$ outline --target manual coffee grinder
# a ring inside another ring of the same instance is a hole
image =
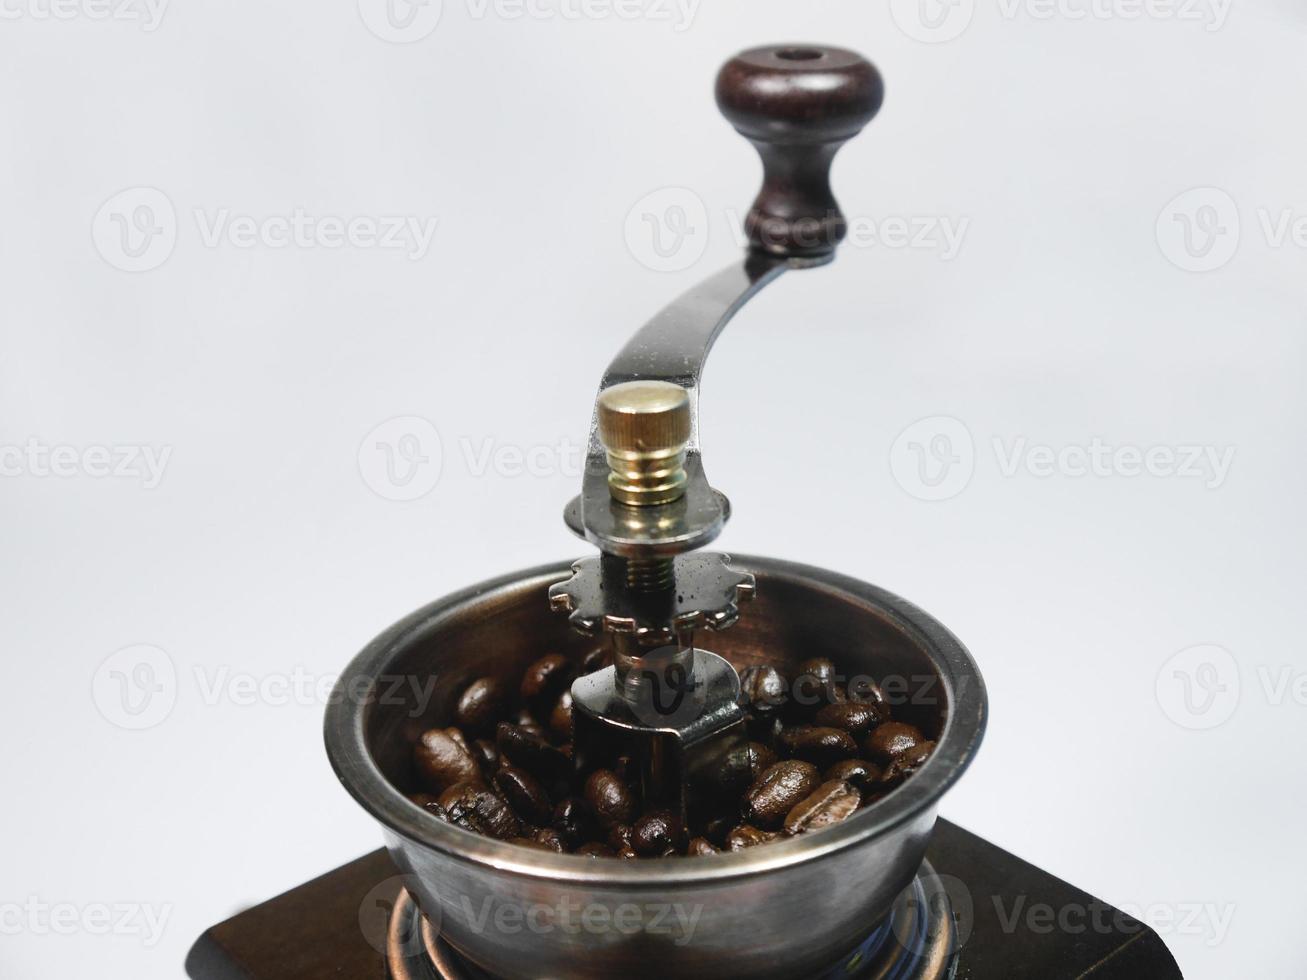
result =
[[[502,576],[432,603],[384,632],[348,666],[337,690],[380,693],[386,677],[435,678],[436,694],[426,705],[393,697],[334,697],[325,721],[328,753],[345,788],[381,823],[388,847],[213,927],[195,944],[186,967],[195,980],[263,980],[598,977],[777,978],[1177,977],[1175,964],[1154,933],[1134,920],[936,816],[938,802],[976,753],[986,721],[986,696],[976,665],[957,639],[929,615],[887,591],[835,573],[786,561],[707,552],[731,514],[728,499],[709,484],[698,434],[698,391],[705,360],[718,334],[751,297],[783,275],[830,263],[847,228],[829,185],[832,159],[878,112],[884,92],[879,72],[862,56],[838,48],[791,45],[748,50],[727,63],[717,78],[717,105],[763,158],[764,184],[745,221],[750,246],[742,260],[679,298],[635,334],[610,365],[599,387],[580,494],[564,508],[566,526],[598,550],[588,558]],[[904,706],[908,718],[937,743],[931,757],[903,785],[842,823],[817,833],[710,857],[625,861],[546,852],[474,835],[410,803],[413,732],[448,722],[455,697],[473,679],[491,672],[513,679],[545,649],[580,659],[598,646],[610,652],[611,666],[578,678],[572,688],[575,763],[586,768],[619,754],[634,760],[643,796],[681,814],[725,804],[748,778],[739,671],[764,663],[783,670],[812,655],[831,656],[848,672],[926,680],[933,694]],[[652,904],[695,910],[693,931],[655,928],[650,918],[634,929],[522,928],[484,910],[583,907],[607,922]],[[1067,933],[1035,929],[1002,913],[1018,901],[1097,910],[1110,928]]]

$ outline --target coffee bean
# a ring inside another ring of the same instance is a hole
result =
[[[825,780],[836,780],[849,783],[864,793],[875,788],[882,778],[883,770],[875,764],[861,759],[851,759],[837,762],[825,770],[823,776]]]
[[[549,717],[549,729],[551,734],[560,741],[569,741],[572,737],[572,716],[573,700],[570,691],[565,690],[558,698]]]
[[[560,695],[568,689],[575,674],[575,669],[571,662],[559,654],[549,654],[532,663],[523,674],[520,690],[522,698],[536,718],[547,718]]]
[[[827,658],[811,658],[798,663],[793,701],[799,713],[809,713],[826,704],[837,703],[845,700],[845,694],[838,686],[835,664]]]
[[[595,858],[603,858],[616,857],[617,853],[610,847],[605,844],[597,842],[591,842],[578,847],[575,853],[580,856]]]
[[[890,706],[882,688],[869,677],[860,674],[850,678],[846,688],[847,700],[871,706],[877,710],[881,717],[881,721],[889,720],[891,713]]]
[[[553,826],[560,834],[569,847],[574,848],[593,839],[597,835],[598,827],[594,814],[590,807],[583,799],[576,797],[568,797],[558,804],[553,811]]]
[[[508,839],[508,843],[524,847],[545,851],[552,851],[552,848],[546,844],[531,837],[516,837]]]
[[[567,853],[567,846],[562,834],[555,829],[546,827],[536,830],[531,838],[547,849],[557,853]]]
[[[501,756],[497,746],[492,739],[476,739],[470,747],[472,754],[480,763],[484,774],[492,776],[501,764]]]
[[[854,701],[847,701],[841,703],[826,705],[817,712],[814,720],[816,725],[839,729],[855,736],[864,735],[887,718],[876,705]]]
[[[687,848],[687,854],[690,856],[706,856],[721,853],[719,849],[706,839],[702,837],[696,837],[691,840]]]
[[[820,767],[828,766],[842,759],[855,757],[858,752],[858,744],[848,732],[836,728],[812,726],[798,726],[784,730],[781,736],[782,747],[791,756],[811,762]]]
[[[539,781],[524,770],[510,765],[504,765],[494,775],[495,785],[517,814],[531,823],[539,826],[550,822],[553,810],[546,791]]]
[[[686,831],[679,818],[668,811],[657,811],[639,818],[633,826],[631,846],[637,854],[643,857],[667,856],[684,850],[688,843]]]
[[[522,836],[522,823],[513,813],[505,800],[479,783],[464,782],[455,785],[446,790],[439,799],[439,804],[447,814],[449,822],[464,829],[502,840]]]
[[[568,779],[571,774],[571,762],[566,753],[546,741],[540,736],[515,725],[500,723],[497,728],[496,743],[503,756],[512,764],[525,770],[547,786]]]
[[[904,723],[891,721],[880,725],[865,738],[861,745],[866,758],[884,765],[888,763],[895,757],[925,741],[921,731],[914,726]]]
[[[775,764],[766,770],[746,792],[744,810],[746,818],[757,826],[768,829],[779,827],[786,815],[795,805],[813,792],[818,785],[819,774],[816,766],[806,761],[786,760]]]
[[[861,800],[860,792],[848,783],[833,780],[822,784],[809,796],[794,807],[786,816],[783,826],[785,834],[791,836],[824,828],[843,821],[857,810]]]
[[[616,852],[617,857],[621,859],[636,859],[640,856],[629,846],[624,846]]]
[[[787,700],[789,693],[789,684],[786,678],[774,667],[767,665],[751,665],[740,674],[742,706],[753,709],[755,713],[767,714],[779,709]]]
[[[455,710],[455,720],[465,733],[477,735],[491,733],[507,712],[511,696],[511,690],[508,684],[499,678],[488,676],[472,681],[459,697]]]
[[[632,824],[617,824],[608,829],[607,842],[615,851],[619,851],[623,848],[631,846],[633,831]]]
[[[468,750],[461,734],[455,735],[456,730],[432,729],[423,733],[414,748],[413,759],[417,777],[423,788],[437,795],[456,783],[482,780],[480,765]]]
[[[749,824],[741,824],[730,831],[725,840],[725,850],[735,852],[775,840],[779,835],[775,833],[762,830]]]
[[[513,724],[529,733],[542,738],[546,736],[545,729],[535,717],[530,710],[523,708],[517,712],[513,719]]]
[[[635,802],[625,782],[615,772],[600,769],[590,774],[585,783],[585,798],[594,812],[601,826],[608,830],[615,825],[631,823],[635,816]]]
[[[894,757],[885,768],[881,782],[894,787],[917,772],[925,763],[936,747],[936,743],[932,741],[924,741],[905,750]]]
[[[777,713],[757,713],[750,711],[745,716],[746,731],[750,739],[769,746],[776,744],[783,729],[783,722]]]
[[[767,746],[758,742],[749,742],[747,748],[747,754],[750,784],[758,779],[764,771],[777,762],[778,758],[775,752]]]

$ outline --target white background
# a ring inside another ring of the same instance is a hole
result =
[[[789,39],[845,44],[871,56],[888,82],[883,113],[838,159],[834,178],[845,211],[867,232],[833,267],[785,279],[751,305],[714,352],[703,409],[709,473],[736,505],[723,547],[829,566],[888,587],[927,608],[969,644],[988,681],[993,717],[979,761],[942,807],[945,815],[1105,899],[1146,914],[1192,978],[1300,975],[1302,739],[1303,522],[1305,240],[1288,229],[1305,215],[1307,16],[1292,0],[1204,0],[1140,9],[1125,0],[852,3],[719,0],[682,14],[648,1],[640,18],[563,16],[563,0],[540,0],[535,14],[464,0],[419,10],[410,30],[388,31],[382,6],[335,3],[184,2],[136,19],[101,19],[94,0],[51,18],[49,0],[6,0],[0,28],[0,332],[4,780],[0,969],[7,976],[177,977],[187,947],[206,926],[379,845],[378,831],[335,782],[320,743],[322,704],[277,682],[329,679],[381,628],[429,599],[500,572],[581,553],[560,522],[599,373],[626,336],[669,299],[738,254],[734,225],[757,189],[758,160],[712,105],[713,73],[739,47]],[[241,217],[270,234],[298,210],[311,220],[402,217],[439,222],[426,253],[311,237],[283,248],[226,232]],[[1110,449],[1198,447],[1235,455],[1224,477],[1133,471],[1127,455],[1080,476],[1075,451],[1097,439]],[[126,928],[102,937],[87,909],[127,902],[168,911],[160,942]],[[97,448],[168,453],[162,477],[101,475]],[[927,236],[905,248],[886,218],[966,229],[955,255]],[[418,500],[385,473],[385,451],[417,464]],[[689,232],[665,260],[655,255],[648,220]],[[73,927],[52,930],[32,902],[72,906]],[[1037,447],[1072,451],[1046,476]],[[534,475],[514,469],[514,453],[534,450]]]

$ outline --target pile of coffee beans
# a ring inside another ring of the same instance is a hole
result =
[[[413,747],[413,771],[418,791],[411,799],[439,819],[486,836],[532,848],[591,857],[646,858],[678,855],[702,856],[741,849],[834,826],[895,788],[920,768],[936,746],[916,726],[893,720],[884,691],[866,677],[842,683],[831,660],[816,657],[798,664],[793,679],[771,666],[752,666],[741,672],[742,698],[749,734],[748,757],[751,781],[736,813],[687,828],[672,812],[644,809],[639,799],[638,775],[628,758],[620,759],[616,767],[577,774],[572,763],[572,702],[569,688],[575,677],[607,666],[602,651],[595,651],[580,664],[554,653],[531,663],[517,686],[491,676],[474,679],[458,697],[453,727],[426,730]]]

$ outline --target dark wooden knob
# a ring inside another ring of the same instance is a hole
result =
[[[717,104],[730,123],[758,149],[764,165],[764,184],[746,219],[746,230],[753,249],[782,257],[827,260],[847,233],[847,224],[830,187],[830,168],[836,152],[874,117],[883,102],[883,80],[874,65],[853,51],[829,47],[784,45],[751,49],[736,56],[721,69],[716,82]]]

